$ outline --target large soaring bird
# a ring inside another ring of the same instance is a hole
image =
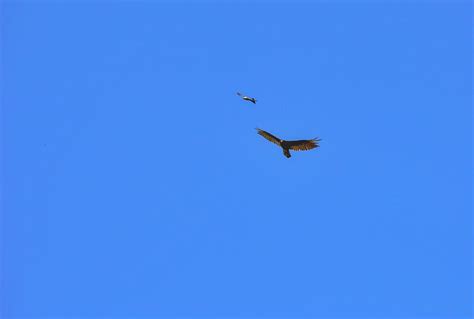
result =
[[[257,100],[254,98],[244,95],[239,92],[237,92],[237,95],[241,97],[242,99],[253,103],[254,103],[255,105]]]
[[[288,141],[282,140],[275,136],[263,130],[257,128],[258,134],[281,147],[283,150],[283,154],[288,158],[292,157],[289,150],[299,151],[308,150],[319,147],[318,141],[319,143],[320,139],[318,138],[307,140],[302,140]]]

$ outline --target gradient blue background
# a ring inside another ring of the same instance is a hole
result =
[[[4,318],[130,317],[169,318],[297,318],[472,318],[472,48],[471,2],[302,3],[284,2],[181,3],[81,2],[70,3],[6,1],[2,5],[2,254],[1,312]],[[277,147],[256,134],[255,126],[287,139],[322,137],[321,149],[296,153],[288,160]],[[238,99],[236,90],[256,97],[260,101],[256,106]]]

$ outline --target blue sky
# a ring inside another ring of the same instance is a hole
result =
[[[141,318],[472,318],[472,6],[469,1],[357,2],[139,2],[78,1],[73,3],[10,1],[2,3],[2,107],[1,311],[4,318]],[[277,147],[255,133],[256,126],[285,139],[323,138],[320,149],[296,153],[288,160]],[[258,98],[257,106],[238,99],[237,90]]]

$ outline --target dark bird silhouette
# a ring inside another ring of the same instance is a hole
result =
[[[319,141],[322,141],[318,138],[308,140],[304,140],[286,141],[279,138],[263,130],[257,128],[258,134],[281,147],[283,150],[283,154],[288,158],[292,157],[289,150],[299,151],[310,150],[319,147]]]
[[[252,102],[253,104],[257,104],[256,103],[257,100],[254,98],[244,95],[239,92],[237,92],[237,95],[241,97],[244,100]]]

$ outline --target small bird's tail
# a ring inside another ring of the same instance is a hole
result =
[[[292,157],[291,156],[291,155],[288,149],[283,149],[283,153],[285,157],[286,156],[288,158]]]

